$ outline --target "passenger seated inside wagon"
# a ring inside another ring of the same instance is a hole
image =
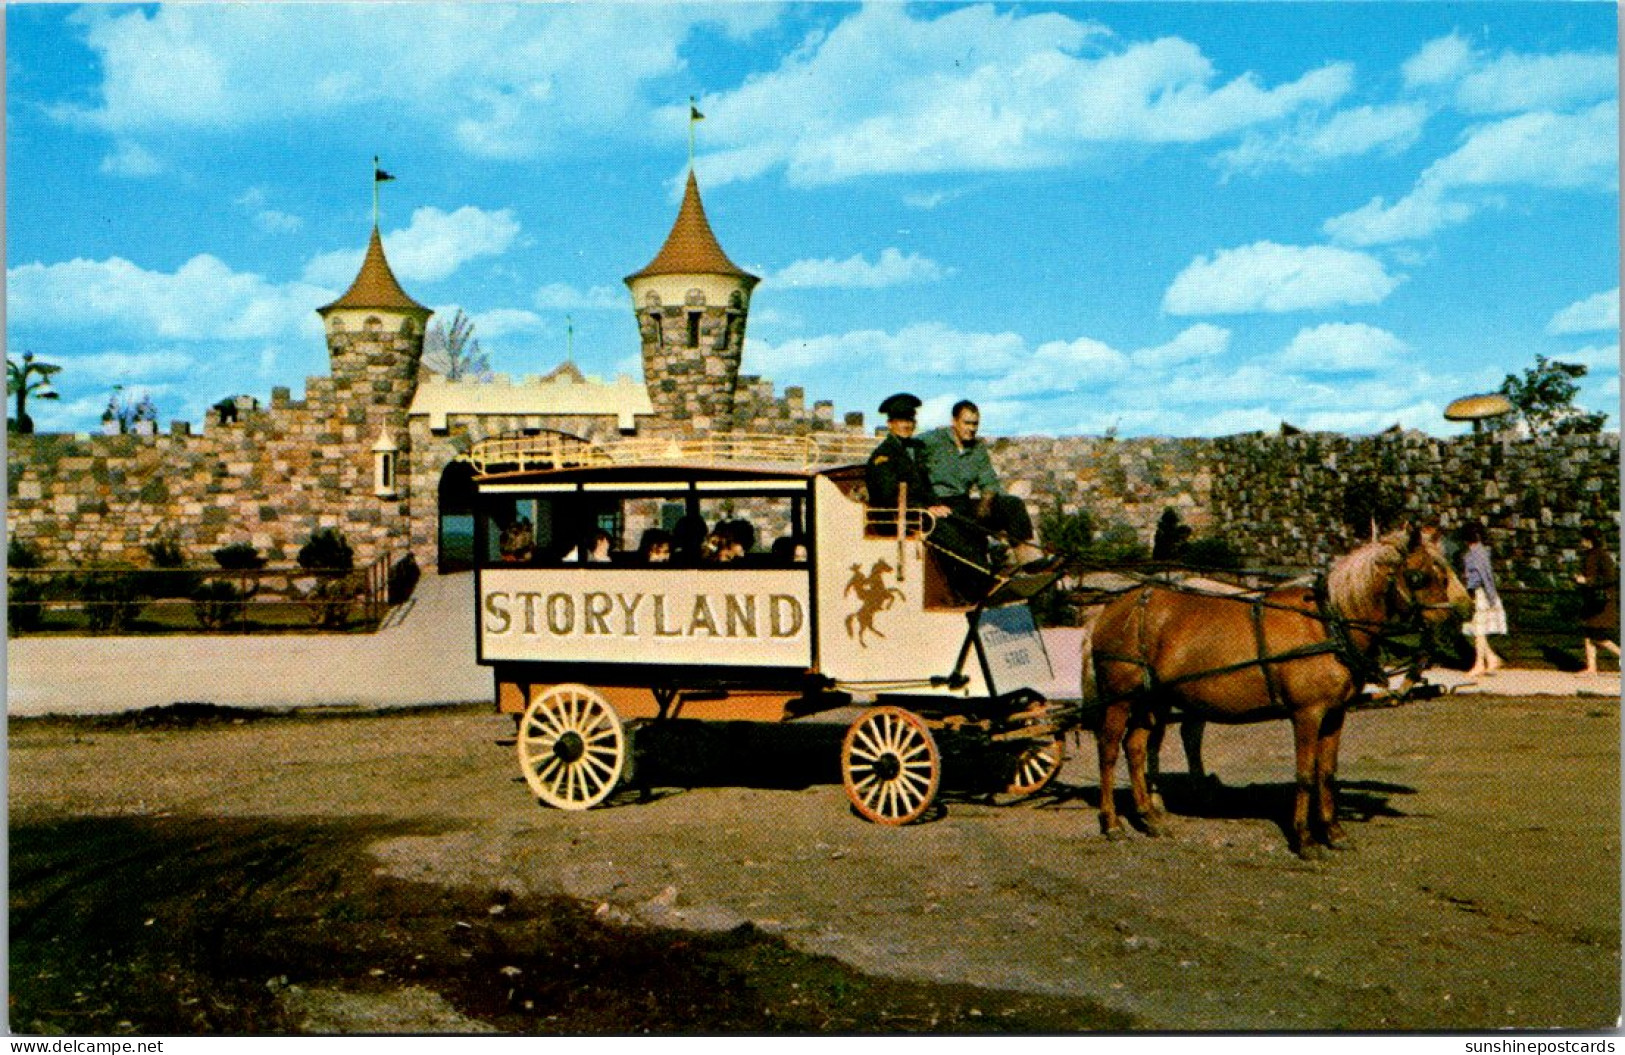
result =
[[[649,564],[661,564],[670,562],[672,555],[672,535],[659,527],[645,530],[640,540],[638,555],[641,562]]]
[[[521,517],[502,528],[499,540],[499,554],[504,562],[525,562],[532,558],[534,550],[534,531],[529,518]]]
[[[704,559],[710,563],[731,563],[744,559],[754,546],[755,530],[749,522],[742,519],[735,519],[719,523],[707,539],[703,551]]]
[[[776,567],[787,567],[807,564],[809,553],[805,537],[797,535],[789,535],[775,540],[770,550],[772,564]]]
[[[597,529],[588,538],[585,563],[609,563],[612,559],[612,538],[608,531]],[[573,549],[563,558],[564,562],[571,563],[583,562],[580,553],[580,547]]]

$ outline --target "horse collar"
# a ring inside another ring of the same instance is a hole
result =
[[[1313,585],[1313,593],[1321,620],[1326,626],[1333,645],[1333,654],[1349,671],[1356,683],[1356,691],[1365,684],[1382,683],[1385,679],[1385,673],[1381,667],[1357,647],[1349,631],[1348,621],[1335,609],[1330,596],[1327,575],[1323,572],[1316,576]]]

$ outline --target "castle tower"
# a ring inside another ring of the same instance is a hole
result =
[[[415,387],[427,321],[433,312],[403,292],[386,259],[378,229],[375,224],[359,274],[345,294],[333,302],[317,309],[325,328],[335,395],[355,408],[375,406],[404,412],[411,400]]]
[[[647,266],[624,279],[631,291],[640,330],[645,380],[658,418],[668,430],[695,432],[730,429],[751,292],[760,279],[736,266],[722,250],[706,218],[694,174],[691,169],[679,214],[662,248]]]

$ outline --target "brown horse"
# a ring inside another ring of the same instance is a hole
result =
[[[1095,690],[1103,711],[1097,736],[1101,791],[1100,822],[1104,833],[1116,839],[1125,833],[1114,804],[1114,771],[1119,750],[1126,747],[1135,810],[1148,832],[1162,835],[1163,819],[1146,780],[1148,745],[1159,743],[1173,705],[1197,719],[1233,724],[1287,717],[1293,724],[1296,750],[1296,793],[1293,816],[1293,848],[1305,858],[1318,853],[1317,841],[1333,848],[1346,839],[1336,818],[1335,769],[1345,710],[1364,684],[1380,676],[1374,658],[1381,634],[1421,617],[1431,622],[1471,613],[1471,599],[1432,537],[1413,531],[1393,533],[1341,557],[1315,586],[1289,585],[1259,596],[1224,595],[1168,585],[1144,585],[1116,598],[1099,614],[1083,658],[1083,691]],[[1313,830],[1310,821],[1311,792],[1316,804]]]

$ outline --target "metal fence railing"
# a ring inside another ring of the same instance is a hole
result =
[[[7,570],[7,628],[14,634],[50,633],[91,634],[298,632],[368,632],[378,629],[387,611],[391,557],[387,554],[362,567],[353,569],[262,568],[258,569],[78,567],[12,568]]]

